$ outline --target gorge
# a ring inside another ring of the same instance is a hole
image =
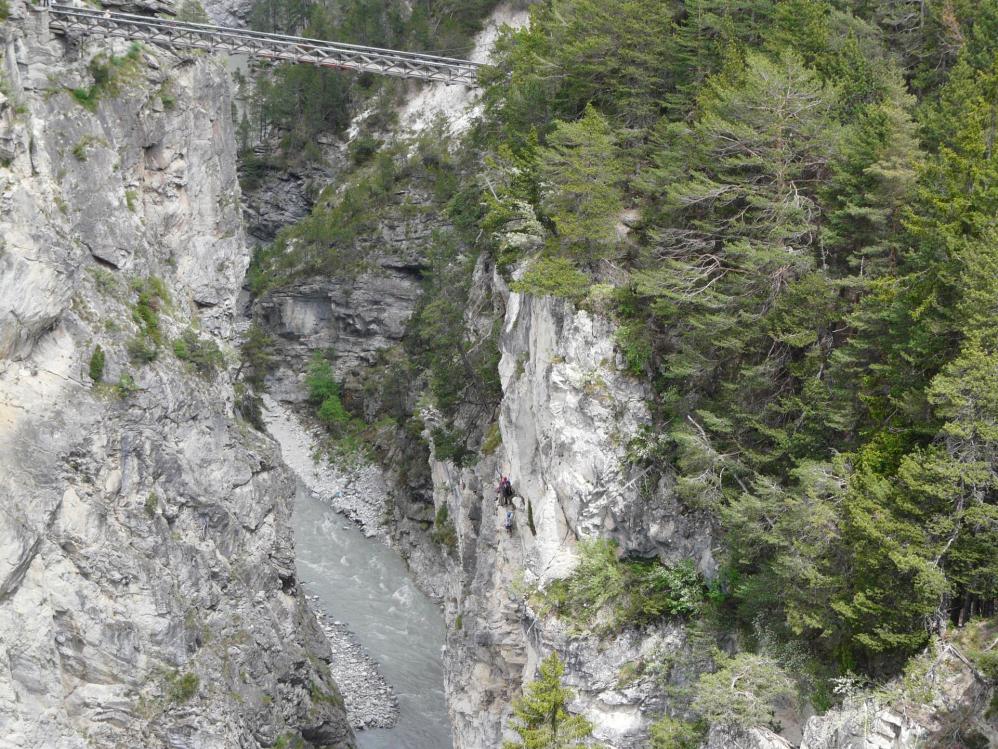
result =
[[[476,89],[398,81],[52,32],[45,13],[24,0],[0,3],[0,747],[475,749],[592,746],[614,749],[888,749],[998,746],[996,378],[995,94],[998,11],[987,2],[692,1],[288,0],[106,3],[108,8],[486,61]]]

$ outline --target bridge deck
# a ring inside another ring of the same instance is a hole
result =
[[[480,64],[459,59],[346,44],[166,19],[53,4],[46,6],[50,16],[50,27],[58,31],[123,38],[162,46],[199,49],[249,55],[265,59],[300,63],[450,84],[477,85],[477,75]]]

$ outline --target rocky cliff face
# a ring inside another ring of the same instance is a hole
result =
[[[640,472],[625,461],[627,444],[649,420],[645,385],[626,375],[614,347],[611,323],[556,298],[534,298],[512,293],[507,299],[500,368],[504,394],[498,422],[503,445],[471,469],[433,460],[432,467],[436,506],[447,505],[458,535],[457,561],[450,566],[446,612],[451,628],[445,660],[456,747],[499,746],[509,715],[509,702],[530,679],[539,660],[555,649],[566,659],[566,681],[578,694],[572,710],[585,714],[596,725],[596,736],[611,746],[630,747],[643,744],[649,719],[661,705],[660,689],[641,673],[645,661],[684,648],[683,628],[666,625],[645,633],[628,632],[609,641],[570,631],[566,625],[533,612],[525,593],[530,588],[570,574],[577,561],[575,546],[579,539],[614,536],[624,551],[667,559],[695,558],[704,572],[713,572],[710,533],[705,524],[681,512],[665,485],[653,488],[655,499],[644,496]],[[507,508],[495,505],[495,485],[499,474],[510,476],[515,492],[512,531],[504,528]]]
[[[340,698],[328,674],[329,648],[296,582],[289,527],[293,486],[271,443],[235,418],[228,366],[235,356],[226,340],[247,258],[240,216],[227,78],[207,57],[176,58],[162,51],[52,38],[43,15],[16,1],[0,33],[3,79],[0,112],[0,653],[0,745],[14,747],[148,746],[153,747],[258,747],[299,736],[316,745],[353,747]]]
[[[392,202],[380,208],[378,225],[371,233],[358,240],[365,262],[362,268],[347,270],[336,276],[299,282],[267,293],[253,304],[253,316],[275,336],[280,365],[270,379],[270,388],[276,397],[291,402],[302,401],[306,395],[303,380],[309,360],[314,352],[332,353],[336,377],[344,381],[348,391],[358,388],[364,369],[375,364],[380,353],[401,343],[421,292],[420,282],[433,229],[445,227],[440,217],[429,210],[430,197],[417,191],[403,191],[393,196]]]

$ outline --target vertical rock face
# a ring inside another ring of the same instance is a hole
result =
[[[293,486],[271,443],[235,419],[227,365],[235,356],[226,339],[247,257],[240,219],[227,81],[221,69],[206,56],[178,59],[158,50],[106,43],[69,44],[48,34],[44,15],[12,2],[12,16],[0,31],[3,77],[0,100],[0,642],[0,746],[258,747],[299,736],[317,745],[353,747],[338,694],[328,675],[329,649],[297,584],[289,525]],[[90,70],[109,69],[109,83],[96,86]]]
[[[615,537],[624,551],[667,559],[694,558],[706,574],[714,571],[708,526],[680,512],[666,485],[652,488],[654,499],[642,494],[641,474],[626,461],[627,444],[649,420],[646,387],[624,373],[614,349],[613,327],[608,321],[553,298],[534,298],[511,294],[507,304],[500,369],[504,393],[499,419],[502,447],[471,469],[433,460],[432,467],[436,506],[447,505],[458,534],[457,560],[450,568],[446,615],[451,626],[445,663],[456,746],[468,749],[500,745],[509,714],[509,702],[532,676],[539,660],[556,649],[566,661],[566,681],[578,694],[572,709],[593,720],[598,738],[617,748],[643,745],[650,716],[660,709],[661,689],[639,674],[653,655],[677,651],[685,645],[682,627],[665,625],[642,633],[626,632],[611,641],[569,631],[562,623],[537,616],[525,598],[525,589],[570,574],[576,563],[575,543],[582,538]],[[495,505],[495,488],[499,475],[508,475],[517,494],[510,508]],[[511,531],[505,529],[506,511],[513,512]]]
[[[266,293],[253,304],[253,315],[276,339],[279,367],[268,380],[271,391],[277,398],[291,402],[302,401],[307,394],[302,381],[313,353],[333,354],[333,365],[337,378],[343,380],[348,393],[356,388],[364,370],[377,362],[380,354],[401,343],[421,292],[421,279],[435,230],[449,226],[444,218],[433,211],[431,196],[415,188],[394,193],[386,204],[379,206],[379,217],[375,226],[358,238],[354,254],[363,258],[363,263],[322,279],[300,281]]]

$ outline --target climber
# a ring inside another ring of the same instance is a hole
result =
[[[513,526],[513,511],[507,511],[505,521],[505,527],[508,533],[512,536]]]
[[[500,504],[508,506],[513,495],[513,490],[508,477],[502,475],[497,490],[497,497]]]

